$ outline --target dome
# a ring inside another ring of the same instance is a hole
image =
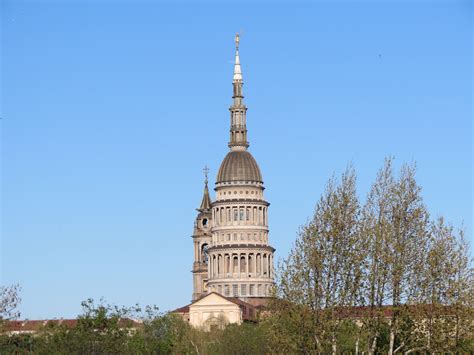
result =
[[[256,161],[248,151],[230,151],[226,156],[222,162],[218,172],[216,183],[236,181],[242,181],[263,182],[261,173]]]

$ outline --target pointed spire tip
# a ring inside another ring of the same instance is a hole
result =
[[[208,188],[208,175],[209,169],[206,165],[203,170],[205,177],[204,183],[205,181],[205,183],[203,196],[200,207],[201,208],[197,209],[198,211],[202,212],[211,208],[211,201]]]
[[[233,78],[234,82],[241,81],[242,81],[242,74],[240,64],[239,50],[240,38],[239,34],[237,33],[235,36],[236,51],[235,58],[234,71]]]

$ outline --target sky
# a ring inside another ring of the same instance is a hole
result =
[[[1,248],[1,285],[21,284],[21,318],[35,319],[74,317],[81,312],[80,302],[91,297],[119,305],[157,305],[163,312],[189,303],[192,294],[193,224],[203,194],[203,166],[209,165],[211,187],[227,150],[235,31],[241,33],[240,50],[251,152],[261,167],[269,203],[270,242],[277,250],[275,260],[287,256],[299,227],[309,219],[329,177],[340,174],[351,161],[358,173],[358,192],[362,201],[386,156],[394,156],[396,170],[404,163],[416,162],[424,200],[433,218],[443,216],[456,227],[463,227],[472,242],[472,113],[472,3],[468,1],[404,1],[258,2],[38,1],[3,0],[1,10]]]

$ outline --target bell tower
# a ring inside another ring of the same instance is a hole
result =
[[[205,179],[205,183],[203,196],[201,204],[197,211],[199,212],[194,223],[194,232],[192,236],[194,244],[194,260],[192,274],[193,272],[193,294],[192,299],[193,301],[208,293],[207,292],[208,272],[208,250],[212,239],[211,235],[212,213],[211,202],[208,187],[208,174],[209,170],[206,166],[204,169]]]

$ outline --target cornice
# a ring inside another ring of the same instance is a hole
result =
[[[259,205],[270,206],[270,203],[264,200],[251,199],[247,199],[244,198],[240,199],[223,199],[214,201],[211,205],[212,207],[216,207],[221,205],[234,204],[244,204],[253,203]]]
[[[227,244],[223,245],[213,245],[208,248],[209,253],[221,251],[238,252],[240,251],[245,252],[259,250],[266,251],[275,252],[276,249],[269,245],[247,244]]]

